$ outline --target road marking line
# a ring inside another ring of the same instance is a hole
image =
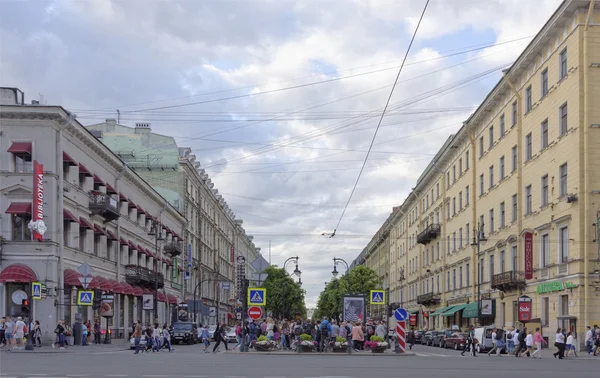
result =
[[[168,377],[168,375],[143,375],[143,377]]]
[[[111,377],[128,377],[128,375],[118,374],[107,374],[104,376]]]

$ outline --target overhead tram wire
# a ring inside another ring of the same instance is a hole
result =
[[[351,200],[359,182],[367,162],[379,129],[384,117],[389,104],[391,100],[396,86],[404,66],[404,64],[409,54],[414,41],[429,4],[430,0],[426,0],[426,2],[409,44],[405,55],[389,95],[387,99],[386,104],[383,110],[369,147],[363,163],[345,206],[342,211],[342,213],[334,230],[330,237],[331,238],[335,236]]]
[[[97,112],[107,110],[112,110],[120,108],[158,103],[162,102],[173,101],[203,96],[214,94],[223,93],[246,89],[253,89],[257,87],[288,82],[298,80],[334,74],[341,72],[373,67],[381,65],[393,63],[397,61],[387,61],[389,62],[379,63],[351,68],[341,69],[335,71],[314,75],[310,75],[302,77],[284,80],[274,83],[252,85],[248,86],[235,88],[218,90],[195,95],[183,96],[175,98],[161,100],[157,100],[134,104],[113,106],[109,107],[94,109],[72,109],[78,113],[87,112]],[[495,47],[520,41],[532,38],[534,36],[527,36],[493,43],[472,45],[464,47],[464,50],[460,48],[443,51],[439,53],[448,53],[454,51],[458,52],[419,61],[407,63],[406,66],[413,65],[438,60]],[[398,68],[398,66],[388,67],[387,70]],[[371,73],[380,72],[379,70]],[[126,113],[131,111],[123,111]]]

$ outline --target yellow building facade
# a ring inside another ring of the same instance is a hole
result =
[[[412,314],[411,322],[415,328],[442,329],[453,325],[490,324],[505,327],[523,325],[519,321],[517,301],[520,296],[529,296],[532,300],[531,316],[552,342],[556,327],[568,328],[583,336],[585,326],[600,323],[600,250],[598,240],[600,205],[600,9],[590,8],[590,1],[571,0],[563,3],[458,132],[450,137],[420,177],[415,187],[402,205],[396,208],[389,219],[389,280],[390,302],[399,303]],[[484,315],[478,318],[478,297]],[[480,231],[481,241],[477,247],[477,236]]]

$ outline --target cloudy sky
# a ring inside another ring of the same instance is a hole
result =
[[[431,0],[353,198],[332,239],[320,235],[335,230],[359,172],[425,0],[250,0],[246,1],[74,0],[0,0],[0,85],[19,87],[29,100],[42,98],[47,104],[59,104],[74,111],[83,124],[93,124],[120,113],[123,125],[148,120],[155,132],[174,135],[180,146],[190,146],[247,230],[267,258],[270,241],[273,263],[281,265],[286,258],[298,255],[309,306],[314,304],[331,273],[334,255],[351,262],[366,245],[395,205],[401,204],[425,166],[450,134],[456,131],[500,77],[501,69],[509,66],[561,2],[557,0]]]

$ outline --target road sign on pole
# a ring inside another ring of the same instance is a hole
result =
[[[240,265],[244,265],[246,261],[245,257],[241,255],[237,257],[237,264]]]
[[[93,278],[92,276],[84,276],[78,278],[81,284],[84,289],[87,289],[89,284],[90,284]]]
[[[248,288],[248,300],[247,304],[250,306],[254,305],[255,306],[265,306],[266,304],[266,289],[264,288]]]
[[[89,264],[85,263],[84,263],[80,265],[77,270],[83,277],[89,276],[92,272],[92,268]]]
[[[406,322],[404,321],[398,321],[396,325],[396,333],[398,345],[399,350],[397,351],[400,353],[405,353],[406,345]]]
[[[370,293],[370,303],[371,305],[378,304],[385,304],[385,291],[383,290],[371,290]]]
[[[406,321],[408,318],[408,313],[405,309],[401,308],[395,309],[394,316],[397,321]]]
[[[248,309],[248,315],[251,319],[256,320],[261,318],[263,314],[262,308],[254,306]]]

